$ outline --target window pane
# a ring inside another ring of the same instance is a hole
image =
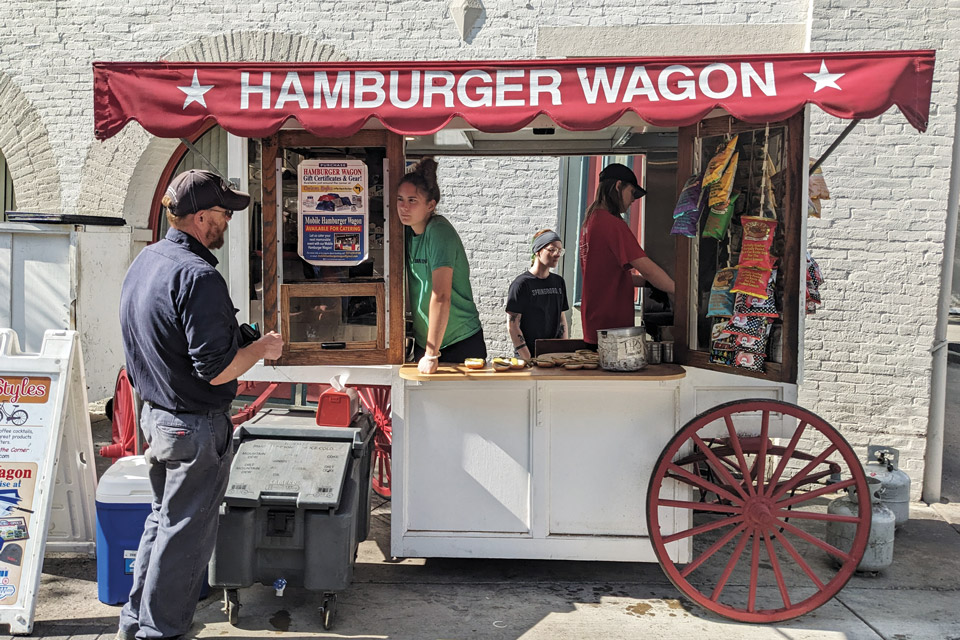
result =
[[[373,343],[366,348],[374,348],[377,337],[377,317],[376,298],[372,296],[331,296],[291,297],[288,310],[290,331],[290,343],[301,343],[345,342],[347,347],[358,348],[349,343],[364,342]]]
[[[1,151],[0,153],[0,202],[1,212],[11,211],[16,210],[16,206],[12,176],[9,171],[9,168]]]

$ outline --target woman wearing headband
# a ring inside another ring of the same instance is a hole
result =
[[[595,201],[589,207],[581,230],[579,245],[582,280],[581,311],[584,340],[590,346],[597,346],[597,330],[635,326],[634,288],[643,286],[647,282],[670,295],[674,294],[674,280],[647,256],[621,215],[638,199],[646,195],[632,170],[621,164],[615,163],[607,166],[601,172]]]
[[[469,264],[459,235],[448,220],[434,211],[441,197],[436,175],[437,163],[431,158],[424,158],[412,171],[401,178],[398,189],[397,206],[399,219],[405,227],[406,273],[413,319],[415,350],[419,373],[434,374],[441,358],[446,362],[461,362],[468,358],[486,358],[486,348],[478,311],[473,299],[469,276]]]
[[[544,229],[535,234],[532,245],[533,259],[530,269],[517,277],[510,286],[506,305],[508,334],[518,357],[529,359],[534,352],[536,339],[568,338],[568,328],[564,312],[569,309],[564,280],[560,275],[551,272],[557,265],[564,252],[560,237],[551,229]]]

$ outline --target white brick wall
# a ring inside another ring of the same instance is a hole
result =
[[[809,0],[775,1],[695,0],[532,0],[528,2],[486,1],[486,16],[478,29],[462,42],[447,11],[447,0],[301,1],[250,0],[232,6],[205,0],[116,2],[101,0],[6,0],[0,7],[0,146],[10,163],[20,201],[26,207],[124,216],[141,225],[152,193],[150,175],[162,162],[170,146],[155,143],[135,123],[105,144],[93,141],[91,61],[100,60],[194,59],[198,60],[467,59],[535,57],[539,27],[681,24],[749,24],[806,22]],[[813,0],[812,49],[839,50],[933,47],[939,49],[931,130],[921,137],[895,112],[861,125],[824,167],[835,199],[825,203],[824,219],[810,224],[810,246],[826,272],[825,309],[808,320],[802,402],[841,428],[858,449],[871,440],[898,445],[918,492],[929,401],[930,356],[942,249],[958,71],[957,12],[931,0]],[[492,354],[508,351],[502,308],[508,282],[527,265],[528,239],[537,228],[556,225],[558,165],[556,159],[447,159],[441,160],[442,209],[462,235],[471,261],[474,287]],[[811,153],[816,156],[843,127],[831,117],[816,113],[812,128]]]
[[[889,444],[901,448],[901,466],[912,476],[914,497],[919,496],[929,408],[931,361],[943,249],[957,93],[960,14],[934,4],[887,0],[836,0],[815,2],[812,29],[812,50],[938,49],[930,126],[925,134],[917,134],[896,111],[860,125],[823,167],[833,199],[825,203],[822,220],[810,220],[809,245],[824,271],[825,310],[807,319],[805,360],[806,378],[799,399],[840,429],[859,453],[868,443]],[[817,111],[811,127],[811,157],[822,151],[845,125]]]
[[[512,355],[513,350],[506,333],[505,307],[507,290],[513,279],[530,266],[530,244],[533,234],[543,227],[557,227],[557,196],[559,188],[559,160],[555,158],[538,158],[503,160],[496,158],[443,158],[439,175],[443,197],[438,209],[450,218],[463,240],[471,268],[471,281],[483,325],[490,355]]]

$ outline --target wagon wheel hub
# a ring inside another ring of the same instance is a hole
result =
[[[744,513],[744,522],[751,527],[758,528],[764,528],[772,525],[775,519],[772,514],[774,509],[774,503],[771,499],[762,496],[758,496],[748,500],[745,506]]]

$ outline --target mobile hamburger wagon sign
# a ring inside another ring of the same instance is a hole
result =
[[[347,159],[332,159],[328,160],[304,160],[298,166],[298,254],[311,265],[351,266],[359,264],[367,258],[368,216],[369,208],[367,168],[363,161]]]

